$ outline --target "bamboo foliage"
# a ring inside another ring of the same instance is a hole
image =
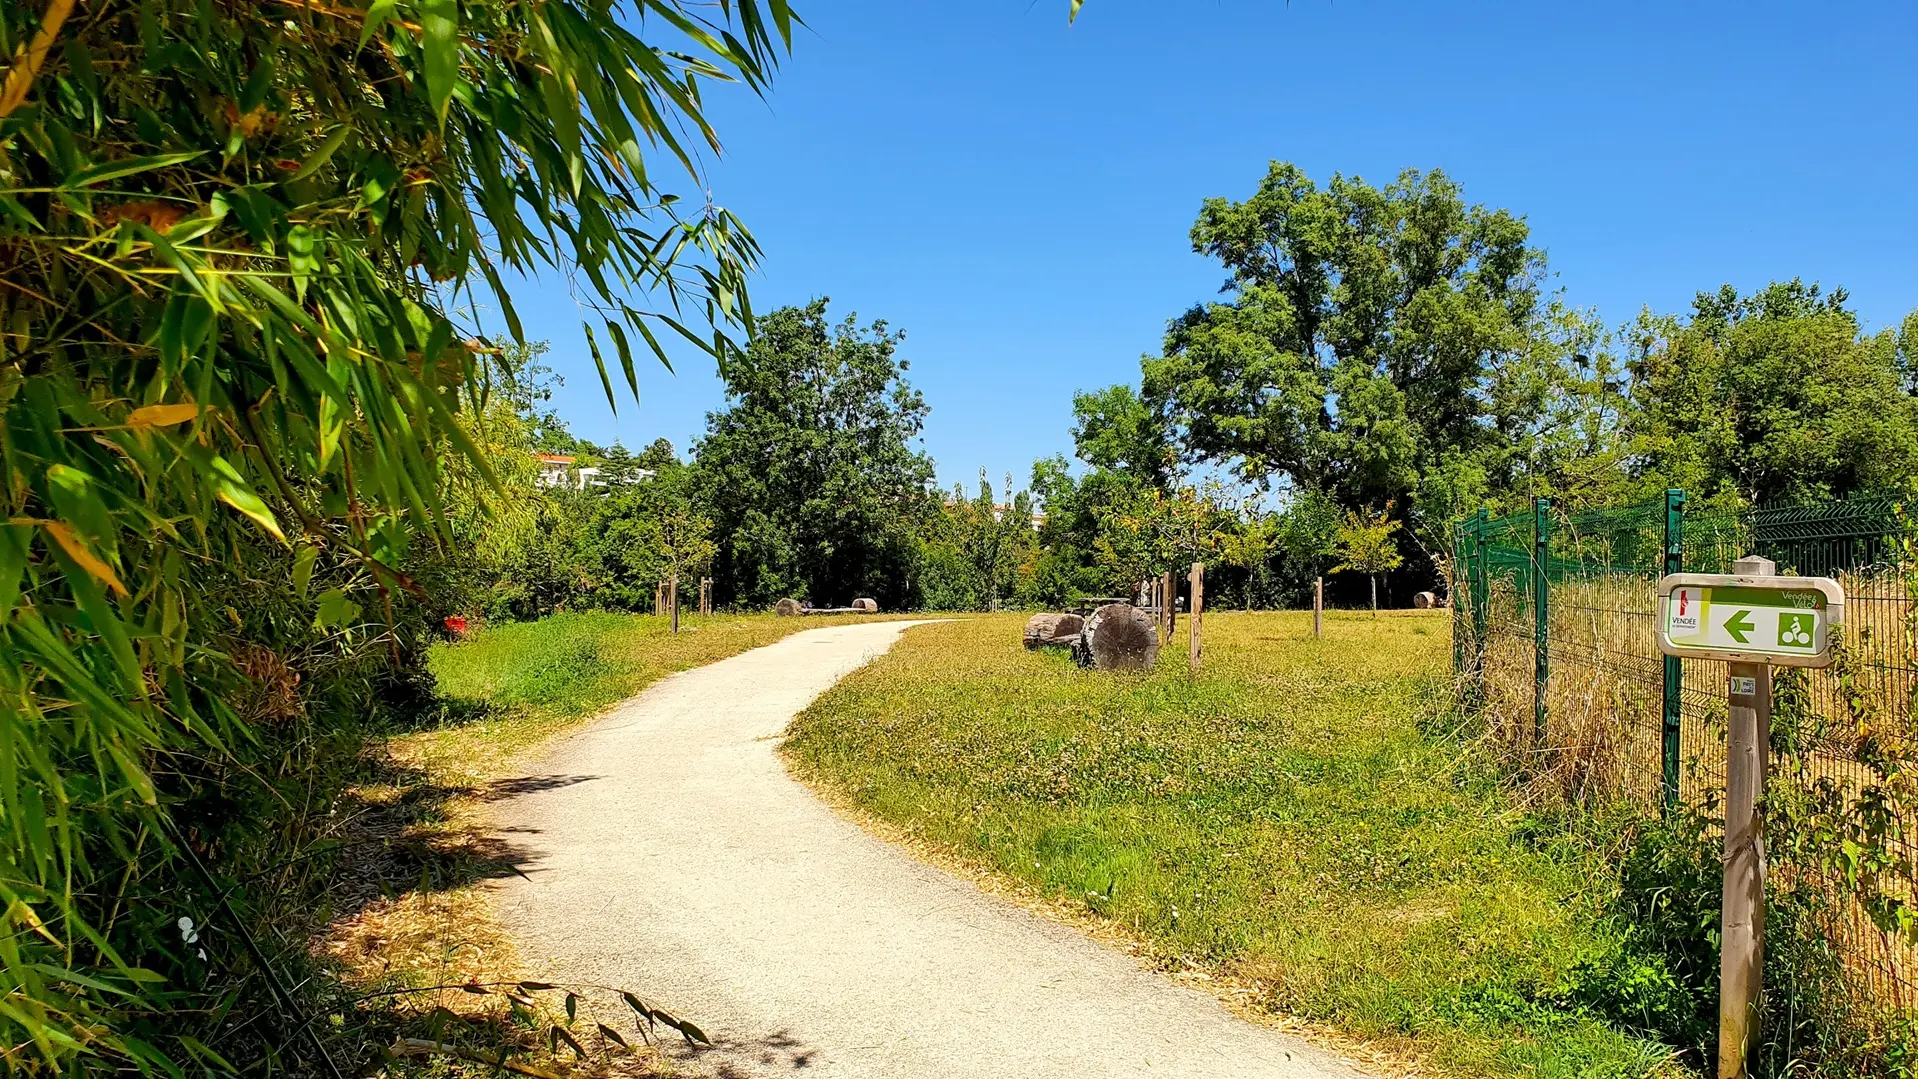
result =
[[[688,213],[662,185],[661,172],[697,183],[700,156],[719,149],[702,111],[703,84],[724,79],[761,87],[795,22],[785,1],[590,0],[153,0],[29,6],[0,1],[0,50],[12,57],[0,90],[0,650],[0,904],[0,1046],[11,1069],[220,1067],[218,1052],[181,1033],[165,1044],[125,1034],[127,1017],[195,1006],[180,974],[124,934],[114,883],[194,855],[168,817],[167,760],[222,756],[251,735],[226,701],[242,680],[218,635],[230,613],[207,602],[242,530],[292,549],[288,601],[306,618],[345,625],[418,588],[402,567],[420,545],[446,542],[440,463],[451,452],[485,467],[455,415],[485,395],[486,334],[454,312],[494,307],[512,338],[521,334],[505,283],[544,270],[563,274],[581,306],[606,387],[639,384],[635,354],[664,357],[661,334],[684,337],[724,362],[749,314],[743,285],[758,250],[736,218],[700,198]],[[361,594],[305,595],[315,562],[355,566]]]

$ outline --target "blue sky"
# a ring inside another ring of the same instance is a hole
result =
[[[1698,289],[1800,276],[1846,287],[1869,326],[1891,325],[1918,304],[1918,4],[1861,2],[1568,4],[1482,0],[1092,0],[1071,28],[1060,0],[811,0],[799,8],[809,23],[766,100],[716,87],[707,98],[727,151],[709,170],[712,198],[743,216],[767,252],[753,300],[762,310],[827,294],[836,312],[883,318],[908,332],[903,354],[932,408],[925,439],[944,483],[1011,471],[1022,484],[1033,458],[1069,449],[1071,393],[1137,378],[1139,354],[1155,349],[1167,318],[1216,293],[1223,273],[1191,251],[1186,236],[1203,197],[1250,195],[1270,159],[1293,160],[1321,181],[1336,171],[1382,183],[1406,167],[1446,169],[1472,200],[1524,214],[1568,299],[1616,324],[1642,308],[1681,310]],[[556,401],[582,436],[636,446],[665,435],[683,452],[724,397],[709,363],[685,355],[676,374],[642,370],[642,401],[609,411],[564,291],[532,283],[516,294],[531,337],[549,339],[565,384]]]

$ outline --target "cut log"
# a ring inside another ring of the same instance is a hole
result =
[[[851,607],[858,611],[873,613],[877,612],[879,608],[876,600],[869,598],[857,598],[853,600]]]
[[[1432,609],[1439,605],[1435,593],[1428,591],[1421,591],[1414,596],[1414,605],[1416,609]]]
[[[1074,647],[1084,629],[1084,619],[1077,614],[1061,613],[1034,615],[1027,623],[1024,632],[1024,646],[1031,651],[1046,646]]]
[[[804,609],[797,599],[783,598],[775,605],[775,613],[779,616],[796,616],[804,613]]]
[[[1086,621],[1074,653],[1080,664],[1102,670],[1148,670],[1154,666],[1160,646],[1159,635],[1152,615],[1127,603],[1101,605]]]

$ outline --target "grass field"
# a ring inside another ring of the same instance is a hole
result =
[[[864,810],[1038,894],[1122,927],[1169,968],[1195,968],[1253,990],[1257,1008],[1325,1024],[1445,1074],[1571,1077],[1677,1074],[1668,1049],[1615,1028],[1577,1002],[1590,972],[1628,967],[1599,907],[1615,873],[1585,844],[1515,810],[1490,770],[1475,768],[1437,709],[1449,671],[1450,629],[1441,615],[1331,615],[1324,640],[1312,639],[1309,614],[1209,614],[1204,672],[1191,673],[1179,646],[1149,676],[1081,672],[1062,653],[1025,653],[1018,644],[1022,616],[991,616],[915,629],[887,656],[830,691],[796,722],[785,752],[799,773]]]

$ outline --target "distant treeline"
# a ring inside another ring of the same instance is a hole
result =
[[[1160,353],[1141,360],[1141,382],[1077,394],[1072,434],[1078,467],[1060,455],[1035,462],[1023,486],[982,474],[976,489],[933,487],[933,462],[914,446],[928,412],[886,323],[830,322],[825,299],[761,317],[751,347],[725,371],[728,400],[683,462],[663,440],[637,454],[578,441],[546,406],[534,355],[509,356],[503,394],[475,422],[512,494],[491,517],[478,513],[479,487],[467,491],[464,605],[497,616],[529,617],[560,607],[644,608],[664,575],[713,576],[718,603],[762,607],[787,594],[826,605],[869,594],[890,608],[1056,606],[1078,596],[1124,593],[1138,579],[1202,559],[1226,602],[1265,606],[1303,603],[1314,577],[1332,571],[1333,597],[1363,603],[1367,575],[1382,574],[1388,604],[1442,585],[1449,521],[1484,506],[1500,514],[1544,495],[1571,509],[1649,498],[1671,485],[1721,507],[1903,492],[1918,468],[1918,314],[1895,330],[1865,333],[1843,290],[1783,281],[1744,296],[1729,286],[1699,293],[1689,313],[1644,313],[1615,329],[1544,288],[1548,267],[1520,216],[1469,204],[1445,174],[1408,172],[1382,188],[1339,176],[1320,187],[1291,165],[1275,164],[1249,200],[1207,200],[1190,238],[1228,270],[1223,296],[1172,317]],[[536,486],[533,451],[575,453],[604,486],[573,490]]]

